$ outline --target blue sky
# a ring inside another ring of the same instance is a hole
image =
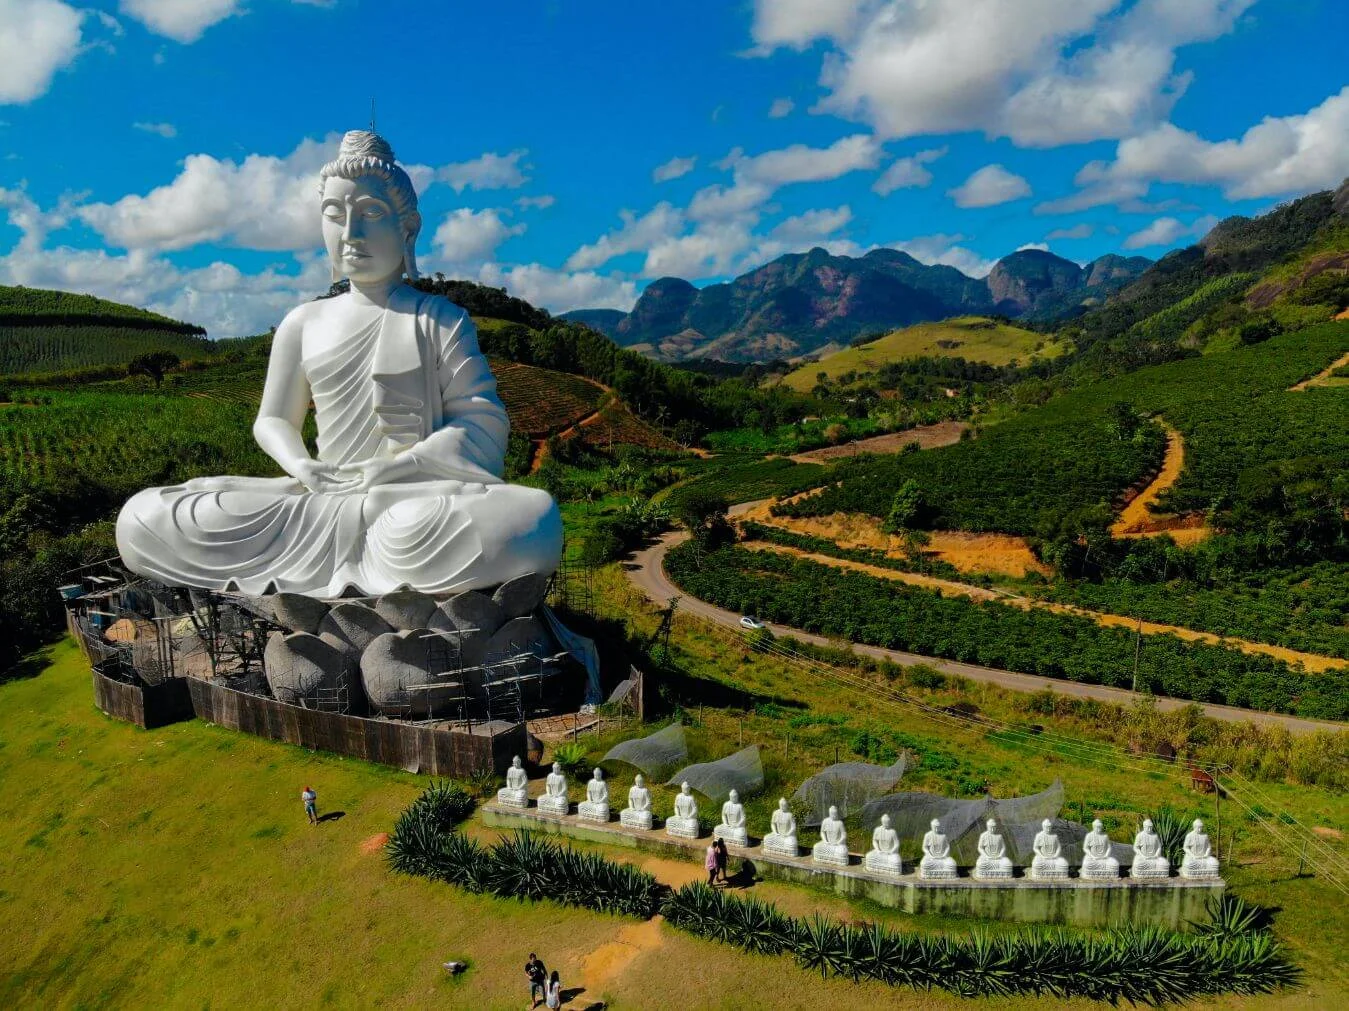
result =
[[[259,331],[328,283],[320,253],[314,176],[343,130],[367,125],[373,96],[379,124],[422,191],[421,268],[495,283],[554,311],[590,305],[628,308],[649,279],[671,273],[700,283],[732,276],[783,253],[821,245],[844,254],[889,245],[981,275],[1001,255],[1034,243],[1081,262],[1111,251],[1154,256],[1193,241],[1225,214],[1258,212],[1349,176],[1348,3],[1338,0],[752,0],[671,4],[561,0],[487,5],[360,0],[106,0],[88,7],[55,0],[0,0],[0,265],[0,282],[88,291],[205,324],[214,337]]]

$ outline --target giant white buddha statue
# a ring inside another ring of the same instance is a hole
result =
[[[521,575],[553,572],[560,558],[562,531],[559,511],[547,492],[502,482],[509,421],[469,316],[448,300],[416,290],[415,244],[421,225],[414,187],[387,142],[370,131],[347,132],[336,157],[320,171],[319,213],[334,280],[349,278],[348,293],[303,304],[284,317],[274,337],[254,438],[287,476],[199,478],[178,486],[145,489],[125,503],[116,526],[118,549],[130,570],[166,583],[255,594],[290,592],[312,596],[379,595],[404,587],[435,594],[495,586]],[[312,400],[317,424],[317,456],[311,456],[301,434]]]

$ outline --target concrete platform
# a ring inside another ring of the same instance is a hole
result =
[[[793,882],[912,913],[935,914],[1092,927],[1156,924],[1173,929],[1184,929],[1188,921],[1205,919],[1205,901],[1224,892],[1225,882],[1219,880],[1193,881],[1176,877],[1155,881],[1137,881],[1122,877],[1114,881],[1091,881],[1074,877],[1060,881],[1036,881],[1021,877],[996,881],[977,881],[967,877],[943,881],[921,881],[913,870],[899,877],[865,871],[859,854],[851,854],[849,868],[815,864],[808,855],[795,858],[764,853],[753,836],[750,849],[733,848],[730,855],[758,878]],[[617,820],[602,824],[537,811],[505,808],[489,803],[481,808],[484,824],[500,828],[524,828],[606,845],[621,846],[701,863],[710,834],[696,840],[667,836],[662,824],[648,831],[621,825]]]

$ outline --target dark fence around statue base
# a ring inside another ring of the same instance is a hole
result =
[[[196,717],[238,731],[315,750],[326,751],[419,773],[463,778],[482,771],[504,772],[514,755],[526,753],[525,725],[516,723],[495,734],[462,731],[306,709],[195,678],[169,678],[157,685],[128,684],[93,670],[94,701],[106,715],[150,729]]]
[[[168,679],[156,685],[133,684],[111,678],[94,668],[92,673],[95,704],[107,715],[136,725],[144,729],[154,729],[193,718],[195,714],[192,700],[185,679]]]

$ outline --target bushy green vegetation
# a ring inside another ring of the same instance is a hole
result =
[[[146,329],[159,329],[183,334],[206,335],[203,328],[139,308],[106,300],[89,295],[63,291],[0,285],[0,325],[28,325],[36,323],[77,322],[87,324],[103,323],[113,325],[130,321]]]
[[[963,997],[1005,997],[1022,993],[1059,999],[1082,997],[1096,1001],[1163,1004],[1215,993],[1261,994],[1297,984],[1301,976],[1249,907],[1231,898],[1209,910],[1214,922],[1198,935],[1168,932],[1157,928],[1125,928],[1096,935],[1035,928],[995,935],[978,931],[964,937],[896,931],[874,923],[842,923],[818,914],[807,920],[784,914],[773,905],[751,897],[742,898],[695,881],[679,889],[661,905],[671,926],[762,955],[792,955],[802,968],[854,980],[868,979],[921,990],[944,989]]]
[[[841,571],[812,561],[734,547],[705,553],[686,543],[667,554],[666,569],[684,591],[714,604],[819,634],[1041,676],[1124,687],[1132,684],[1135,649],[1134,635],[1126,629],[1100,626],[1091,620],[954,597],[853,571]],[[1349,670],[1313,675],[1303,674],[1272,658],[1205,644],[1183,642],[1168,636],[1150,636],[1138,654],[1139,689],[1169,696],[1335,720],[1349,719]]]
[[[1142,414],[1160,414],[1185,435],[1186,465],[1180,481],[1161,505],[1174,511],[1213,510],[1221,527],[1264,540],[1271,554],[1313,559],[1343,538],[1344,464],[1349,458],[1349,427],[1343,424],[1344,407],[1333,390],[1288,391],[1288,387],[1324,368],[1349,345],[1349,325],[1331,322],[1234,351],[1169,363],[1079,389],[985,431],[978,439],[942,449],[876,461],[851,473],[842,483],[787,509],[798,516],[847,511],[886,517],[896,490],[907,480],[916,478],[933,510],[931,526],[1075,537],[1108,521],[1110,503],[1160,465],[1164,440],[1155,426],[1141,426],[1132,438],[1121,438],[1114,409],[1123,402]]]
[[[0,375],[20,374],[25,375],[61,373],[69,370],[99,366],[123,366],[135,356],[165,350],[183,357],[201,357],[211,353],[211,345],[203,339],[161,328],[123,324],[101,324],[77,325],[58,323],[19,326],[0,322]]]
[[[785,458],[761,459],[753,457],[716,457],[703,462],[685,466],[694,475],[671,489],[666,498],[673,506],[680,499],[694,493],[718,495],[733,503],[788,496],[818,486],[829,481],[833,468],[821,464],[801,463]]]

